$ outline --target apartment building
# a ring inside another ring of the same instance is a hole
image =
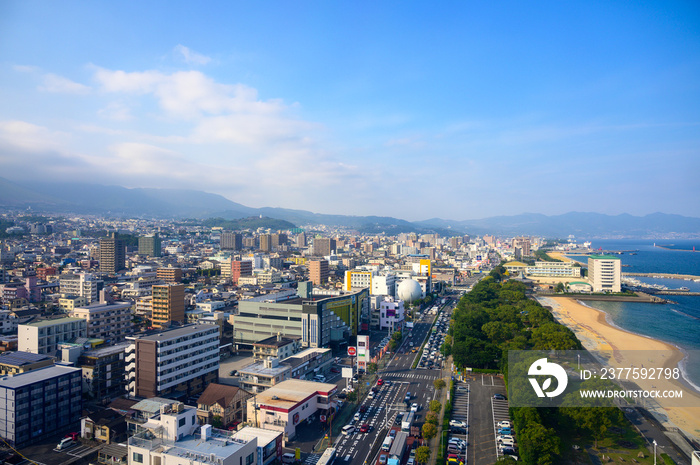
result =
[[[329,264],[327,260],[313,260],[308,262],[309,270],[309,278],[314,285],[323,285],[328,283],[329,273],[330,273]]]
[[[162,253],[162,241],[158,234],[152,234],[154,235],[141,236],[138,240],[138,254],[151,257],[160,257]]]
[[[58,365],[39,369],[13,376],[0,377],[0,436],[15,447],[25,447],[31,444],[42,442],[79,427],[82,405],[81,369]]]
[[[62,342],[70,342],[80,337],[84,338],[87,337],[87,323],[85,319],[79,318],[66,317],[52,320],[45,320],[22,325],[18,325],[18,345],[19,351],[28,352],[36,354],[54,354],[58,349],[58,344]]]
[[[253,272],[253,263],[249,260],[231,260],[231,278],[233,284],[238,284],[241,277],[248,277],[252,276]]]
[[[286,337],[280,333],[274,336],[264,339],[253,344],[253,357],[255,361],[260,361],[270,357],[278,358],[279,360],[283,360],[301,350],[301,345],[300,338]]]
[[[152,288],[152,325],[166,328],[170,323],[175,322],[182,323],[185,319],[185,303],[184,284],[179,284],[172,283],[163,285],[154,285]]]
[[[122,341],[133,332],[132,315],[132,304],[127,302],[103,302],[76,308],[69,313],[71,317],[84,319],[87,324],[87,337],[102,339],[110,343]]]
[[[162,268],[158,268],[156,271],[156,278],[161,281],[165,283],[179,283],[182,281],[182,277],[183,273],[181,268],[171,267],[166,267]]]
[[[107,273],[115,273],[121,270],[125,269],[126,257],[126,251],[125,242],[120,238],[116,232],[111,232],[109,237],[100,239],[99,256],[100,272]]]
[[[59,278],[59,292],[67,297],[72,296],[83,297],[86,303],[81,305],[90,304],[98,300],[98,292],[103,286],[103,281],[97,279],[92,273],[82,273],[80,274],[62,274]]]
[[[82,369],[83,391],[86,397],[99,402],[110,401],[124,394],[126,381],[125,361],[126,351],[131,343],[123,343],[99,348],[86,351],[80,356],[76,365]]]
[[[183,327],[155,332],[151,334],[128,339],[133,341],[126,350],[126,370],[127,390],[130,395],[148,398],[158,396],[173,396],[180,392],[189,396],[203,391],[207,384],[218,381],[219,357],[219,327],[210,325],[189,325]]]

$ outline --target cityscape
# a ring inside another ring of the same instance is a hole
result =
[[[610,463],[700,465],[700,104],[700,5],[686,0],[634,2],[340,2],[143,1],[139,2],[4,0],[0,10],[0,465],[557,465]]]

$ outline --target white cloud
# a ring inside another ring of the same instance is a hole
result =
[[[98,115],[105,119],[116,121],[128,121],[134,118],[133,117],[129,108],[127,105],[121,102],[112,102],[102,109],[98,110]]]
[[[29,123],[24,121],[14,120],[8,121],[0,121],[0,140],[5,145],[23,150],[32,151],[39,151],[54,150],[59,148],[68,140],[68,134],[57,131],[52,131],[47,128]]]
[[[53,74],[46,74],[43,78],[43,82],[39,89],[46,92],[57,93],[86,94],[90,92],[90,87],[70,80],[64,77]]]
[[[173,49],[176,53],[181,55],[185,62],[189,64],[202,65],[208,64],[211,60],[211,58],[193,51],[187,47],[179,44]]]

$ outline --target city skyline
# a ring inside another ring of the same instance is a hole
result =
[[[700,8],[692,2],[654,2],[643,5],[598,3],[525,5],[513,2],[495,5],[448,3],[432,5],[363,2],[350,5],[277,2],[271,5],[211,3],[204,12],[187,3],[150,2],[142,4],[22,2],[10,1],[0,7],[0,173],[12,182],[30,179],[89,182],[130,187],[185,188],[215,193],[250,207],[280,207],[326,213],[391,216],[412,221],[438,217],[461,220],[534,212],[553,215],[574,211],[643,215],[658,211],[700,217],[700,182],[699,132]]]

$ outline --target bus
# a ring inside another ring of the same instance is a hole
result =
[[[317,462],[317,465],[332,465],[336,457],[336,450],[335,448],[329,447],[323,453]]]

